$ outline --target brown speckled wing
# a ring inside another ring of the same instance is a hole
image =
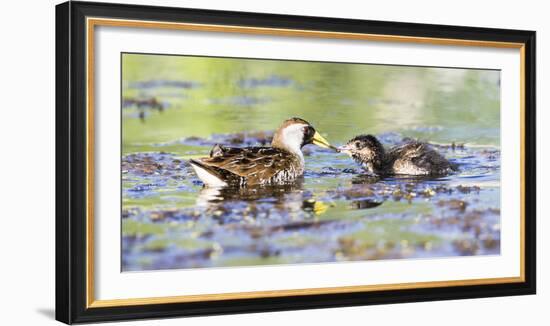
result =
[[[290,167],[294,160],[292,155],[284,151],[269,147],[251,147],[247,148],[223,148],[223,151],[218,152],[212,157],[206,158],[202,158],[201,162],[207,165],[222,169],[240,177],[245,178],[247,184],[259,184],[268,180],[275,176],[279,172]]]

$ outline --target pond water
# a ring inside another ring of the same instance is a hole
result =
[[[500,254],[500,76],[499,71],[240,59],[123,54],[122,159],[122,271],[299,263]],[[366,177],[359,166],[347,157],[310,145],[304,147],[306,171],[302,181],[278,186],[237,189],[205,189],[188,164],[189,159],[207,155],[215,143],[238,147],[268,145],[273,132],[282,121],[293,116],[307,119],[332,145],[340,145],[356,135],[364,133],[376,134],[387,148],[402,143],[404,136],[428,141],[441,153],[460,167],[456,174],[439,178],[399,177],[379,179]]]

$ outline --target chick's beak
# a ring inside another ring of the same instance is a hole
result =
[[[312,142],[312,143],[320,147],[325,148],[327,148],[337,151],[339,150],[335,147],[329,144],[329,142],[325,139],[317,132],[316,131],[313,137]]]
[[[351,154],[352,147],[350,145],[346,144],[346,145],[341,146],[337,148],[337,151],[343,153],[347,154]]]

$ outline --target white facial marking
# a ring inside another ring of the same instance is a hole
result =
[[[304,124],[292,124],[283,129],[282,136],[283,134],[283,142],[287,150],[302,157],[303,157],[301,150],[301,145],[303,141],[304,133],[304,127],[308,126]]]

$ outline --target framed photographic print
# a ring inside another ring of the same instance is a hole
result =
[[[529,294],[535,291],[535,32],[528,31],[295,16],[70,1],[56,6],[56,192],[56,319],[66,323],[266,311]]]

